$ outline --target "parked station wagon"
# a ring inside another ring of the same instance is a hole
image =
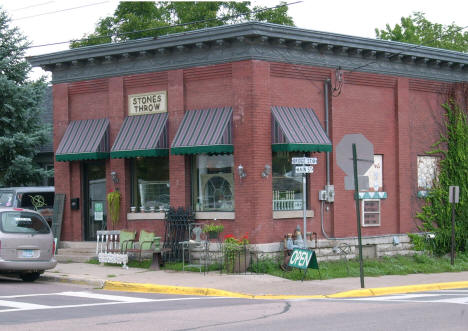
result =
[[[36,211],[24,209],[7,207],[0,207],[0,274],[17,275],[25,281],[35,281],[45,270],[54,268],[57,262],[54,256],[55,246],[53,235],[51,230],[48,224],[42,215]]]

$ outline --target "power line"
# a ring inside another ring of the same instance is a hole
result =
[[[94,6],[110,2],[108,1],[101,1],[103,2],[94,3],[80,6],[76,7],[59,10],[37,14],[32,15],[18,18],[14,19],[12,19],[12,21],[16,21],[25,19],[38,17],[61,12],[69,11],[82,8]]]
[[[272,7],[265,8],[257,10],[224,17],[207,19],[203,20],[195,21],[184,23],[175,24],[154,28],[139,30],[132,31],[114,34],[105,35],[87,38],[51,43],[30,46],[29,48],[34,48],[50,46],[58,45],[73,42],[89,41],[99,39],[116,37],[129,35],[137,33],[156,31],[177,27],[187,26],[196,24],[212,22],[213,21],[223,21],[248,15],[262,12],[278,8],[292,5],[304,2],[302,1],[296,1],[294,2],[282,4]]]
[[[47,2],[41,3],[19,8],[11,10],[13,12],[19,11],[32,8],[37,7],[43,6],[54,2],[56,1],[49,1]]]

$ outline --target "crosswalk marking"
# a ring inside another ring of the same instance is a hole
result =
[[[113,295],[101,294],[89,292],[60,292],[62,293],[57,293],[57,295],[77,297],[93,299],[107,300],[112,301],[116,301],[128,303],[136,303],[151,302],[155,300],[149,299],[136,297],[124,296]]]
[[[74,308],[109,305],[126,304],[134,303],[157,302],[182,301],[195,300],[204,300],[223,299],[223,297],[186,297],[174,298],[152,299],[138,297],[102,294],[85,291],[79,292],[64,292],[41,294],[14,295],[4,296],[0,296],[0,313],[4,313],[31,310],[57,309]],[[60,296],[73,298],[74,297],[84,298],[92,300],[105,300],[105,302],[93,302],[76,304],[54,305],[45,305],[14,301],[14,299],[22,299],[30,297],[40,297],[43,296]]]
[[[49,307],[47,306],[41,305],[28,303],[11,301],[4,300],[0,300],[0,308],[1,306],[8,307],[22,309],[42,309],[45,307]]]

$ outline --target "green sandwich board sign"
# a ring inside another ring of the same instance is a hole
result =
[[[303,270],[307,270],[307,268],[310,268],[319,270],[318,264],[315,251],[311,250],[303,249],[299,248],[295,248],[291,256],[289,261],[288,266],[301,269]]]

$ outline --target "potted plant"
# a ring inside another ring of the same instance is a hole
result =
[[[242,273],[246,271],[250,265],[250,252],[248,248],[249,241],[248,238],[248,233],[239,238],[234,237],[231,233],[224,236],[223,249],[226,271],[230,273]]]
[[[120,201],[121,195],[119,191],[114,191],[112,192],[107,193],[108,212],[111,220],[113,230],[115,226],[119,221],[120,219]]]
[[[224,226],[222,224],[218,224],[211,222],[213,223],[205,224],[203,228],[203,232],[206,233],[209,239],[216,239],[218,238],[220,233],[224,230]]]

